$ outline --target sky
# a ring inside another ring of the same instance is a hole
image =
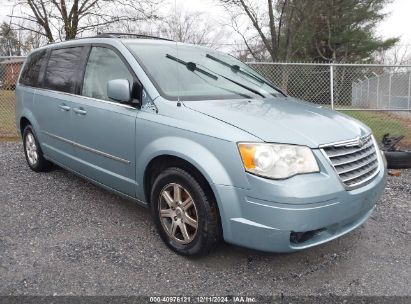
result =
[[[392,0],[394,1],[385,8],[385,12],[390,15],[377,27],[376,32],[377,35],[384,38],[395,37],[400,37],[401,39],[400,45],[411,45],[411,18],[410,14],[411,10],[411,0]],[[221,8],[215,5],[214,0],[175,0],[178,6],[183,6],[185,9],[195,11],[203,11],[208,13],[217,18],[223,14],[223,12]],[[11,13],[12,5],[9,0],[0,0],[0,22],[8,21],[7,15]]]
[[[400,44],[407,44],[411,45],[411,18],[410,14],[411,10],[411,0],[395,0],[385,8],[385,13],[389,14],[387,18],[377,27],[376,33],[380,36],[386,38],[393,37],[400,37],[401,39]]]

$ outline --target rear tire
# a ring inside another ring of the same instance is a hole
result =
[[[157,176],[153,184],[151,192],[151,210],[155,225],[160,236],[169,248],[179,254],[185,256],[202,256],[208,254],[221,238],[220,220],[217,206],[211,194],[207,192],[206,188],[189,173],[181,168],[173,167],[165,170]]]
[[[387,160],[387,165],[388,169],[406,169],[411,168],[411,152],[403,151],[385,151],[384,153]]]
[[[38,172],[46,172],[52,170],[53,164],[44,158],[42,150],[31,125],[27,125],[23,132],[23,143],[26,160],[29,166],[33,171]]]

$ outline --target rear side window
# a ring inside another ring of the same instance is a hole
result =
[[[75,93],[76,84],[76,80],[78,75],[83,47],[71,47],[73,48],[68,48],[52,50],[50,56],[44,78],[44,88],[64,92],[71,93]]]
[[[39,75],[41,67],[46,63],[46,50],[42,50],[31,54],[27,59],[27,61],[22,72],[19,82],[20,83],[28,86],[37,87],[39,86]]]
[[[133,82],[133,76],[130,72],[125,64],[117,54],[113,50],[102,47],[92,47],[86,68],[82,91],[82,95],[85,96],[108,101],[110,100],[107,95],[107,82],[114,79],[127,79],[132,86]]]

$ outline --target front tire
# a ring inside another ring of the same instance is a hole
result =
[[[52,167],[52,163],[45,159],[39,143],[36,137],[31,124],[25,127],[23,134],[23,143],[26,160],[29,166],[33,171],[38,172],[45,172],[50,171]]]
[[[165,170],[157,176],[153,184],[151,194],[151,209],[155,224],[160,236],[169,248],[181,255],[188,256],[200,256],[208,254],[221,238],[221,233],[219,217],[217,206],[211,194],[204,185],[199,182],[188,172],[180,168],[173,167]]]

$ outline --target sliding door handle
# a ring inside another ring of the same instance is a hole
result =
[[[80,107],[81,108],[74,108],[73,111],[77,114],[82,115],[86,115],[87,113],[86,109],[85,111],[84,108]]]
[[[62,104],[58,106],[60,107],[59,108],[64,111],[68,111],[72,108],[71,107],[66,105],[67,104]]]

